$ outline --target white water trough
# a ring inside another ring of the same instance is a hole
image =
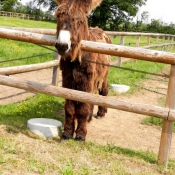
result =
[[[130,88],[130,86],[119,84],[111,84],[111,88],[114,92],[115,91],[119,93],[123,93],[127,92]]]
[[[28,120],[27,125],[28,129],[29,128],[31,132],[39,136],[46,138],[51,138],[59,136],[61,132],[62,123],[60,121],[52,119],[44,118],[35,118]]]

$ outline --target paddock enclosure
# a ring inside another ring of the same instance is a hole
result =
[[[163,124],[160,143],[158,158],[158,163],[167,165],[173,129],[173,123],[175,119],[175,55],[171,53],[163,51],[171,51],[175,44],[174,41],[174,35],[134,33],[116,32],[106,32],[110,35],[115,37],[120,35],[121,39],[120,45],[93,42],[91,41],[81,41],[81,49],[85,51],[113,55],[118,57],[118,64],[121,65],[121,61],[123,57],[132,59],[137,60],[137,59],[155,62],[165,63],[171,65],[170,71],[168,88],[166,100],[166,108],[151,105],[147,104],[135,103],[129,103],[129,102],[111,99],[110,97],[105,97],[94,94],[67,89],[60,87],[52,86],[57,85],[58,79],[57,75],[59,71],[58,67],[59,63],[58,55],[55,56],[55,60],[49,62],[32,65],[28,65],[4,68],[0,68],[0,84],[30,91],[43,93],[77,101],[90,103],[96,105],[105,106],[109,108],[117,109],[139,114],[148,115],[164,119]],[[53,46],[55,45],[56,38],[55,35],[56,31],[47,29],[47,30],[42,29],[18,28],[8,28],[0,27],[0,38],[4,38],[14,40],[44,45]],[[22,80],[5,76],[3,74],[14,74],[32,71],[47,68],[49,67],[54,67],[53,74],[52,85],[49,85],[30,81]],[[124,46],[124,40],[125,36],[136,36],[137,38],[135,45],[136,47]],[[147,37],[147,46],[139,47],[140,39],[141,36]],[[156,38],[156,43],[152,45],[150,43],[150,38],[152,37]],[[148,50],[148,48],[158,48],[162,51],[152,50]],[[160,36],[162,40],[162,43],[157,43]],[[165,43],[165,37],[168,38],[168,42]]]

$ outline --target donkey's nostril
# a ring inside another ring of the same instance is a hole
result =
[[[68,44],[62,43],[60,43],[56,42],[55,46],[58,51],[59,54],[61,55],[65,55],[68,51],[69,49]]]

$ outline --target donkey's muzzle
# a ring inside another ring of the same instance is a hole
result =
[[[59,55],[64,55],[68,52],[69,48],[68,44],[64,43],[60,43],[56,42],[55,45],[56,50],[57,49]]]

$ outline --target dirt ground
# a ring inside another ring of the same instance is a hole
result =
[[[87,141],[92,141],[104,145],[108,143],[115,145],[120,147],[133,149],[138,150],[146,150],[158,153],[160,141],[161,133],[161,128],[154,126],[147,126],[142,124],[142,119],[146,117],[146,116],[113,109],[108,109],[107,115],[102,119],[98,119],[94,118],[88,125]],[[163,93],[163,94],[156,93],[152,92],[142,89],[138,90],[135,94],[131,95],[121,94],[110,98],[117,98],[115,99],[131,102],[148,104],[160,106],[160,99],[166,97],[166,96],[167,90],[168,83],[163,81],[148,80],[144,82],[144,87],[151,89],[155,91]],[[34,94],[26,91],[0,85],[0,104],[3,105],[18,102],[25,99],[25,98]],[[52,69],[47,69],[28,73],[19,74],[10,76],[12,77],[44,83],[51,84],[52,78]],[[170,154],[170,158],[175,158],[175,133],[173,133]],[[97,108],[96,106],[94,113],[95,115]]]

